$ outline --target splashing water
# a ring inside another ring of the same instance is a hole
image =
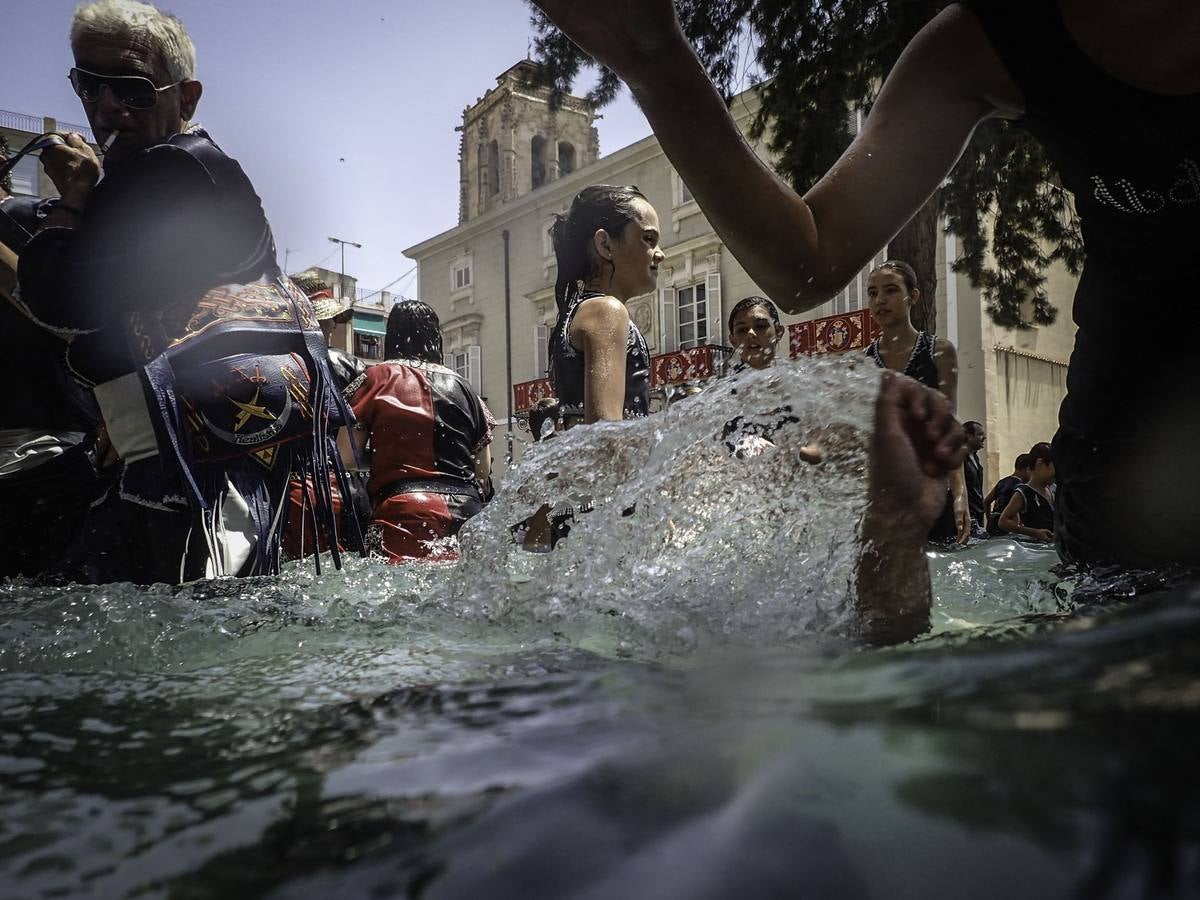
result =
[[[1000,539],[929,554],[935,597],[933,634],[898,649],[860,652],[846,643],[869,429],[879,372],[854,360],[818,360],[737,374],[649,419],[579,428],[534,447],[507,476],[495,501],[463,530],[459,563],[392,567],[361,559],[319,577],[299,563],[277,578],[146,588],[0,584],[0,877],[12,896],[793,897],[801,883],[817,896],[1126,894],[1166,872],[1186,886],[1200,846],[1187,729],[1200,721],[1200,602],[1189,593],[1139,607],[1080,610],[1052,573],[1054,550]],[[591,502],[554,553],[524,553],[508,530],[545,502],[576,507]],[[772,431],[774,446],[744,458],[728,449],[725,424],[737,418]],[[822,444],[826,461],[813,467],[798,457],[805,443]]]

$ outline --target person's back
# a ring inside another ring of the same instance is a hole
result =
[[[352,399],[360,458],[370,463],[368,487],[372,509],[372,527],[381,534],[381,549],[392,563],[424,558],[453,558],[457,552],[440,542],[454,535],[490,498],[490,442],[495,422],[482,399],[465,378],[435,360],[442,359],[442,340],[438,316],[427,304],[409,299],[396,304],[389,315],[385,343],[386,362],[368,367]]]

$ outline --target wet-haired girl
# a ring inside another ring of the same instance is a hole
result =
[[[659,246],[659,223],[656,211],[637,188],[595,184],[579,192],[566,214],[559,216],[550,230],[557,260],[556,299],[558,317],[550,339],[550,375],[565,422],[591,422],[643,416],[648,413],[650,361],[646,341],[628,314],[627,301],[655,290],[659,265],[665,256]]]
[[[383,552],[392,563],[421,558],[453,558],[455,554],[437,541],[455,534],[488,498],[491,461],[489,445],[495,423],[488,409],[468,381],[442,364],[442,339],[439,320],[434,310],[421,301],[407,300],[396,304],[389,315],[385,340],[386,362],[368,368],[352,397],[360,455],[370,443],[370,477],[368,485],[373,510],[371,525],[381,533]]]
[[[881,367],[898,371],[942,393],[955,410],[957,401],[957,356],[953,344],[915,328],[911,320],[911,310],[920,299],[921,292],[915,272],[908,263],[898,260],[887,260],[871,272],[867,282],[868,310],[882,333],[871,342],[865,353]],[[946,510],[929,535],[931,540],[966,542],[972,530],[964,476],[961,471],[951,474]]]

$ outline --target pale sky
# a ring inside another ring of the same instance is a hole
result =
[[[261,197],[276,237],[280,258],[291,272],[317,262],[336,270],[340,261],[329,235],[363,243],[363,250],[346,249],[346,271],[368,289],[379,289],[413,267],[400,251],[457,224],[458,133],[462,110],[496,83],[494,78],[524,56],[532,33],[525,0],[345,0],[300,3],[277,0],[162,0],[159,6],[181,17],[197,46],[197,75],[205,90],[196,116],[226,153],[239,160]],[[72,64],[67,33],[75,0],[3,0],[0,17],[5,29],[0,58],[0,109],[83,124],[87,121],[65,75]],[[598,122],[602,155],[649,135],[651,129],[626,92]],[[392,287],[412,296],[417,286],[413,275]]]

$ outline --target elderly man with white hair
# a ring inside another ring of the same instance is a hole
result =
[[[328,430],[350,416],[333,386],[323,341],[309,302],[279,273],[271,231],[254,188],[238,164],[191,121],[202,94],[192,42],[180,20],[138,0],[100,0],[77,7],[70,32],[75,64],[68,74],[104,154],[102,181],[97,157],[78,134],[43,152],[41,161],[62,195],[19,258],[19,299],[31,317],[49,329],[72,337],[69,360],[73,373],[96,391],[109,443],[111,490],[93,510],[65,574],[83,580],[179,581],[207,575],[267,573],[277,569],[288,479],[293,472],[314,477],[316,484],[345,483]],[[332,495],[326,490],[303,510],[308,528],[334,530]]]

